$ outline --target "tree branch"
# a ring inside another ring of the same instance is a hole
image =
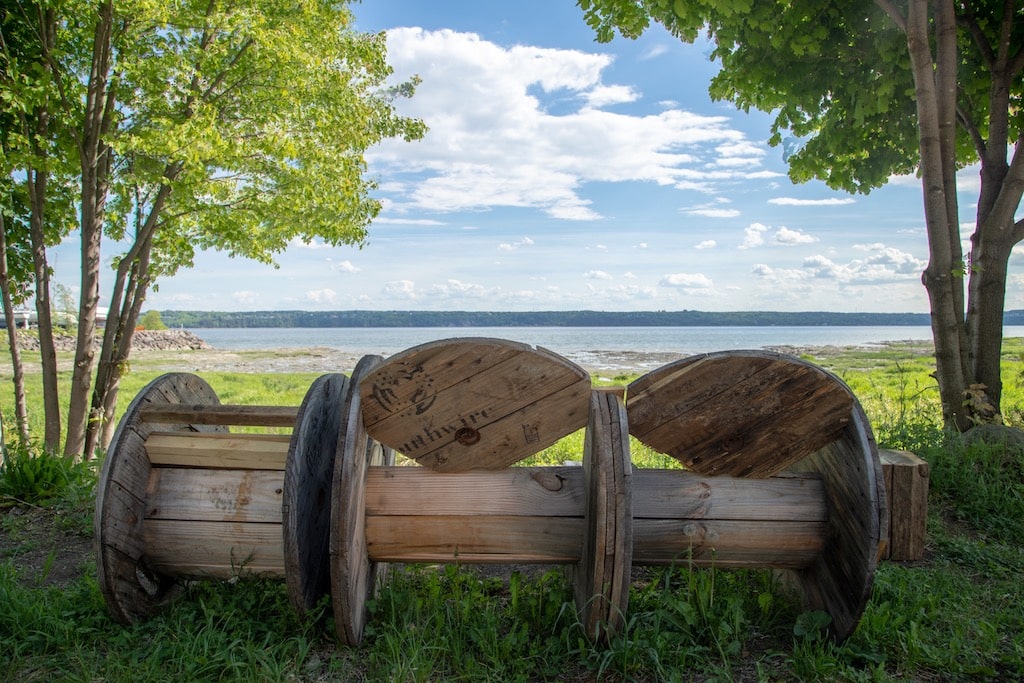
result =
[[[907,33],[907,18],[891,0],[875,0],[875,4],[889,16],[903,33]]]

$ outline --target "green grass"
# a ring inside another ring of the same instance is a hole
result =
[[[869,604],[856,632],[842,645],[825,638],[826,615],[804,612],[771,571],[752,569],[739,571],[644,568],[636,570],[625,627],[607,646],[594,646],[584,638],[573,607],[571,582],[560,569],[515,568],[509,577],[453,566],[395,566],[374,602],[362,647],[349,649],[335,643],[330,609],[304,622],[289,608],[284,581],[197,582],[159,616],[128,628],[109,619],[92,569],[59,587],[20,568],[19,555],[39,548],[0,550],[0,613],[0,681],[317,681],[340,680],[399,681],[693,681],[934,681],[1021,680],[1024,673],[1024,452],[971,443],[941,432],[929,357],[912,344],[816,359],[850,384],[867,412],[881,446],[913,449],[929,462],[931,470],[927,559],[910,563],[880,563]],[[314,375],[204,374],[225,403],[298,405]],[[51,476],[63,484],[31,503],[72,534],[89,534],[94,466],[75,476]],[[1004,356],[1004,412],[1008,423],[1020,426],[1024,411],[1022,345],[1012,339]],[[582,431],[535,455],[530,464],[556,464],[582,458]],[[15,543],[30,532],[22,518],[0,511],[0,529]],[[667,458],[633,444],[632,457],[637,467],[668,467]],[[123,397],[131,396],[157,373],[140,368],[126,378]],[[44,463],[20,464],[48,472]]]

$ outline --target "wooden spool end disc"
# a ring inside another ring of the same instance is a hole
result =
[[[366,356],[361,359],[354,370],[342,406],[342,422],[336,446],[334,481],[331,509],[330,548],[331,594],[337,634],[340,642],[348,646],[359,646],[368,614],[367,601],[375,594],[386,570],[386,565],[369,561],[365,530],[365,502],[367,470],[370,465],[393,465],[393,451],[370,438],[364,427],[358,384],[363,378],[383,361],[380,356]]]
[[[623,623],[628,604],[633,544],[632,531],[631,468],[625,410],[618,396],[604,392],[594,391],[591,398],[590,419],[586,431],[583,464],[584,469],[585,525],[581,559],[574,572],[574,596],[581,623],[588,637],[595,642],[605,642],[617,633]]]
[[[343,404],[349,388],[349,378],[342,374],[334,373],[320,377],[312,384],[299,408],[289,446],[284,475],[282,515],[285,575],[290,600],[298,613],[303,616],[311,612],[330,590],[330,564],[329,547],[332,487],[335,455],[343,417]]]
[[[872,431],[859,403],[855,402],[850,421],[835,441],[797,463],[790,470],[817,473],[822,476],[828,513],[828,529],[825,546],[811,566],[792,573],[803,592],[807,609],[824,611],[831,616],[830,633],[839,642],[853,634],[870,597],[878,560],[888,540],[888,510],[883,473]]]
[[[151,465],[144,445],[151,431],[219,432],[226,431],[225,427],[193,424],[144,423],[140,414],[149,404],[219,405],[220,401],[211,387],[198,376],[186,373],[170,373],[158,377],[141,390],[128,407],[117,428],[107,452],[98,481],[95,514],[95,547],[98,583],[109,610],[117,621],[128,624],[147,618],[178,593],[176,579],[156,573],[146,565],[143,526]]]
[[[591,388],[590,377],[582,368],[549,351],[505,340],[482,338],[440,340],[414,347],[388,359],[360,381],[359,389],[366,429],[371,437],[437,471],[453,472],[504,468],[547,447],[586,424]]]
[[[843,382],[824,370],[799,359],[765,351],[726,351],[691,357],[661,367],[631,383],[626,391],[630,433],[649,447],[677,458],[689,469],[702,474],[757,478],[769,477],[836,440],[850,422],[854,398]]]

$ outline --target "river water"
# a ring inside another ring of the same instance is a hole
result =
[[[822,346],[872,346],[894,341],[931,340],[931,329],[926,326],[838,326],[782,327],[753,326],[749,327],[489,327],[455,328],[206,328],[190,330],[215,348],[225,350],[291,349],[323,347],[358,354],[374,353],[387,356],[428,341],[457,337],[491,337],[512,340],[543,347],[564,355],[576,355],[587,352],[628,351],[639,353],[675,353],[687,355],[720,350],[758,349],[785,346],[799,347]],[[1024,336],[1024,326],[1007,326],[1005,336]]]

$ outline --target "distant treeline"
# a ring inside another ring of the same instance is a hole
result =
[[[669,326],[880,326],[929,325],[929,314],[903,313],[768,312],[748,311],[737,312],[669,311],[621,312],[587,311],[488,312],[468,311],[264,311],[242,312],[182,311],[169,310],[160,312],[163,322],[170,328],[250,328],[403,327],[601,327],[624,326],[646,327]],[[1006,312],[1005,325],[1024,325],[1024,309]]]

